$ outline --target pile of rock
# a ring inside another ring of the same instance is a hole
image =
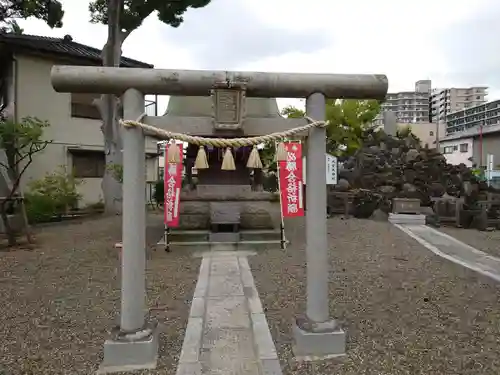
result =
[[[421,146],[420,141],[411,134],[404,137],[392,137],[381,131],[367,130],[362,138],[364,144],[355,155],[345,159],[342,166],[339,170],[339,183],[333,189],[339,191],[350,191],[354,192],[353,207],[353,214],[358,217],[369,217],[375,209],[379,208],[386,212],[390,211],[392,198],[419,198],[422,206],[432,206],[432,197],[441,197],[446,194],[453,197],[468,196],[474,199],[468,199],[468,205],[475,201],[485,199],[485,194],[489,189],[486,183],[478,181],[470,169],[463,164],[453,165],[447,163],[445,157],[435,149]]]

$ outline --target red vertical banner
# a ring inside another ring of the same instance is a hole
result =
[[[303,173],[302,150],[302,145],[299,143],[287,142],[284,144],[287,151],[287,161],[279,161],[279,181],[281,200],[281,209],[283,217],[295,217],[304,216],[303,193]]]
[[[183,144],[177,144],[180,152],[180,163],[168,163],[167,157],[167,153],[169,145],[165,145],[165,150],[164,189],[164,222],[167,227],[177,227],[179,224],[179,212],[180,194],[182,185],[183,159]]]

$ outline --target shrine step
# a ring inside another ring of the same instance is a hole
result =
[[[280,229],[258,229],[256,230],[241,230],[238,232],[233,233],[229,232],[212,232],[208,230],[171,230],[169,237],[170,242],[225,242],[266,241],[280,241]]]
[[[210,232],[209,235],[209,240],[211,243],[220,242],[229,242],[231,243],[240,241],[240,234],[237,232]]]
[[[171,230],[169,237],[169,242],[187,242],[185,241],[192,242],[209,241],[210,231],[208,230]]]
[[[170,242],[170,249],[173,251],[177,250],[182,251],[254,251],[272,249],[280,249],[281,244],[279,240],[270,240],[268,241],[249,241],[227,242],[192,241],[174,242]],[[157,244],[163,246],[164,244],[163,239]]]
[[[272,229],[268,230],[244,230],[240,231],[240,237],[241,241],[274,241],[272,240],[280,241],[281,237],[280,231],[279,229],[275,230]]]

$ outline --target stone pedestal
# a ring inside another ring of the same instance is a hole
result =
[[[399,214],[389,213],[389,222],[393,224],[398,224],[419,225],[425,225],[426,223],[426,219],[425,215],[419,214]]]
[[[133,334],[125,335],[121,335],[117,327],[112,334],[112,338],[105,341],[104,346],[104,358],[97,372],[99,374],[106,374],[110,373],[131,371],[145,369],[155,369],[157,364],[159,341],[158,335],[159,331],[158,325],[155,321],[147,324],[143,330]]]
[[[395,214],[420,214],[420,205],[421,203],[419,199],[407,198],[394,198],[393,203],[392,212]]]
[[[307,324],[307,318],[299,319],[294,322],[293,327],[294,344],[293,349],[294,356],[300,361],[311,361],[339,357],[345,355],[346,347],[346,334],[334,320],[325,323]]]

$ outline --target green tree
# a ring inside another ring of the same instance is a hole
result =
[[[46,121],[42,121],[36,118],[26,117],[20,122],[14,122],[9,120],[0,122],[0,147],[5,150],[6,162],[0,162],[0,167],[3,168],[3,179],[10,182],[7,187],[8,191],[5,198],[0,203],[0,215],[3,222],[7,237],[9,246],[14,246],[16,243],[16,237],[15,228],[12,228],[9,221],[8,215],[16,209],[14,200],[19,194],[19,188],[22,176],[33,161],[33,156],[37,153],[43,151],[50,142],[43,139],[43,132],[49,125]],[[27,233],[27,223],[25,223]]]
[[[374,119],[380,111],[380,102],[376,100],[366,100],[340,99],[338,100],[328,100],[326,104],[326,112],[325,116],[329,123],[327,130],[327,148],[326,152],[339,156],[344,155],[350,155],[360,147],[362,135],[365,130],[370,127]],[[304,111],[289,105],[283,109],[282,114],[288,118],[299,118],[305,115]],[[275,148],[266,147],[266,155],[271,153]]]
[[[26,19],[32,17],[43,21],[52,28],[58,28],[62,27],[62,21],[64,14],[62,7],[61,2],[57,0],[0,0],[0,31],[7,32],[18,32],[20,28],[18,27],[17,22],[18,19]]]
[[[281,115],[286,117],[287,118],[301,118],[305,116],[305,111],[289,105],[290,106],[285,107],[281,112]]]
[[[91,15],[91,22],[108,25],[108,38],[102,52],[103,66],[119,66],[122,52],[122,46],[128,36],[141,25],[146,18],[155,13],[160,21],[172,27],[178,27],[182,24],[184,13],[190,8],[202,8],[209,4],[211,0],[95,0],[90,3],[89,8]],[[120,103],[114,95],[103,95],[97,103],[103,120],[102,132],[103,132],[106,160],[106,165],[123,165],[121,149],[122,145],[121,135],[117,116]],[[122,192],[122,187],[115,177],[112,166],[105,169],[102,186],[106,213],[121,212]]]
[[[362,134],[367,128],[371,127],[373,121],[380,111],[380,102],[376,100],[365,100],[344,99],[340,100],[331,100],[327,101],[326,110],[326,119],[330,122],[327,131],[327,152],[338,156],[343,155],[350,155],[360,147]],[[343,145],[343,147],[338,146]]]
[[[276,167],[275,154],[276,151],[275,142],[267,142],[263,147],[260,152],[262,161],[265,169],[269,172],[273,172],[276,171]],[[301,118],[305,116],[305,111],[289,105],[281,110],[281,115],[287,118]]]

